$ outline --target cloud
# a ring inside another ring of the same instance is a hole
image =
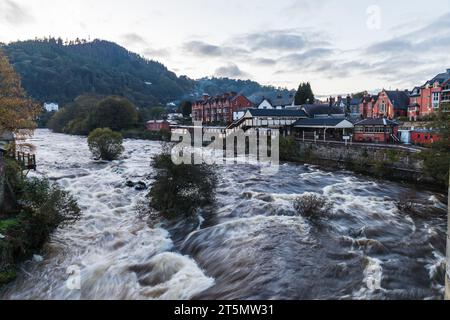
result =
[[[144,56],[152,58],[155,57],[166,57],[170,56],[170,52],[169,49],[165,48],[146,48],[143,52]]]
[[[199,41],[191,41],[184,44],[183,47],[184,50],[192,54],[197,56],[210,57],[216,57],[221,56],[223,52],[221,48],[219,46],[206,43],[207,42]]]
[[[329,56],[334,52],[332,49],[326,48],[314,48],[302,52],[294,53],[285,56],[280,59],[281,61],[286,62],[290,64],[294,64],[298,66],[303,66],[307,64],[310,64]]]
[[[274,30],[257,33],[250,33],[235,37],[232,41],[247,47],[253,50],[275,50],[294,51],[304,49],[311,45],[316,45],[320,43],[325,44],[325,42],[312,40],[310,36],[291,29],[284,30]]]
[[[0,3],[0,22],[4,21],[8,24],[14,26],[18,26],[27,24],[33,22],[35,19],[27,9],[21,5],[11,0],[2,0]]]
[[[256,65],[261,66],[272,66],[276,65],[277,61],[277,60],[270,58],[255,58],[250,61],[250,62]]]
[[[248,77],[249,75],[245,72],[242,71],[237,65],[233,63],[230,63],[225,66],[220,67],[216,70],[214,75],[218,77],[239,78]]]
[[[147,41],[141,36],[136,33],[129,33],[122,35],[121,38],[127,45],[147,45]]]

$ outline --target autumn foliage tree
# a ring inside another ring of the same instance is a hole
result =
[[[19,76],[14,70],[4,52],[0,48],[0,133],[9,132],[25,134],[30,134],[36,125],[35,120],[41,110],[40,106],[29,99],[21,85],[21,81]]]

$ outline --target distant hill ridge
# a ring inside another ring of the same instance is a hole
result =
[[[92,93],[102,95],[120,95],[126,97],[140,107],[149,107],[187,99],[193,100],[205,93],[212,95],[233,91],[249,96],[263,92],[271,93],[278,92],[276,88],[268,86],[262,86],[256,82],[248,80],[238,80],[223,78],[203,78],[196,81],[185,76],[178,76],[169,70],[161,63],[146,59],[112,42],[101,40],[95,40],[91,42],[77,41],[66,44],[57,39],[38,40],[20,41],[1,46],[5,51],[17,72],[21,75],[24,88],[33,98],[41,102],[56,102],[62,104],[72,101],[78,96],[87,93]]]

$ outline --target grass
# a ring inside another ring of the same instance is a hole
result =
[[[19,221],[17,218],[10,218],[12,219],[0,220],[0,233],[5,232],[10,228],[18,225]]]

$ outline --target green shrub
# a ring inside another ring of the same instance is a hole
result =
[[[314,220],[319,220],[324,218],[328,216],[332,209],[333,205],[327,200],[324,197],[313,194],[306,194],[299,197],[294,201],[294,208],[297,212],[301,216]]]
[[[15,191],[18,201],[19,213],[15,214],[4,220],[0,220],[0,232],[6,237],[0,240],[0,285],[12,280],[15,276],[15,271],[17,264],[26,259],[39,250],[48,240],[53,231],[58,227],[72,223],[79,219],[81,212],[74,198],[68,193],[64,191],[57,185],[51,183],[45,179],[32,178],[23,180]]]
[[[280,160],[283,161],[295,161],[299,154],[295,140],[292,136],[285,137],[281,136],[279,142]]]
[[[110,161],[117,159],[121,155],[124,150],[123,143],[123,139],[121,134],[117,132],[113,132],[110,128],[98,128],[93,131],[89,134],[88,141],[89,148],[96,159],[100,159]]]
[[[171,155],[167,150],[161,154],[154,157],[152,163],[157,172],[156,178],[148,195],[150,208],[160,212],[166,218],[172,218],[180,216],[190,216],[200,208],[214,203],[217,183],[217,178],[214,166],[202,165],[176,165],[172,162]]]

